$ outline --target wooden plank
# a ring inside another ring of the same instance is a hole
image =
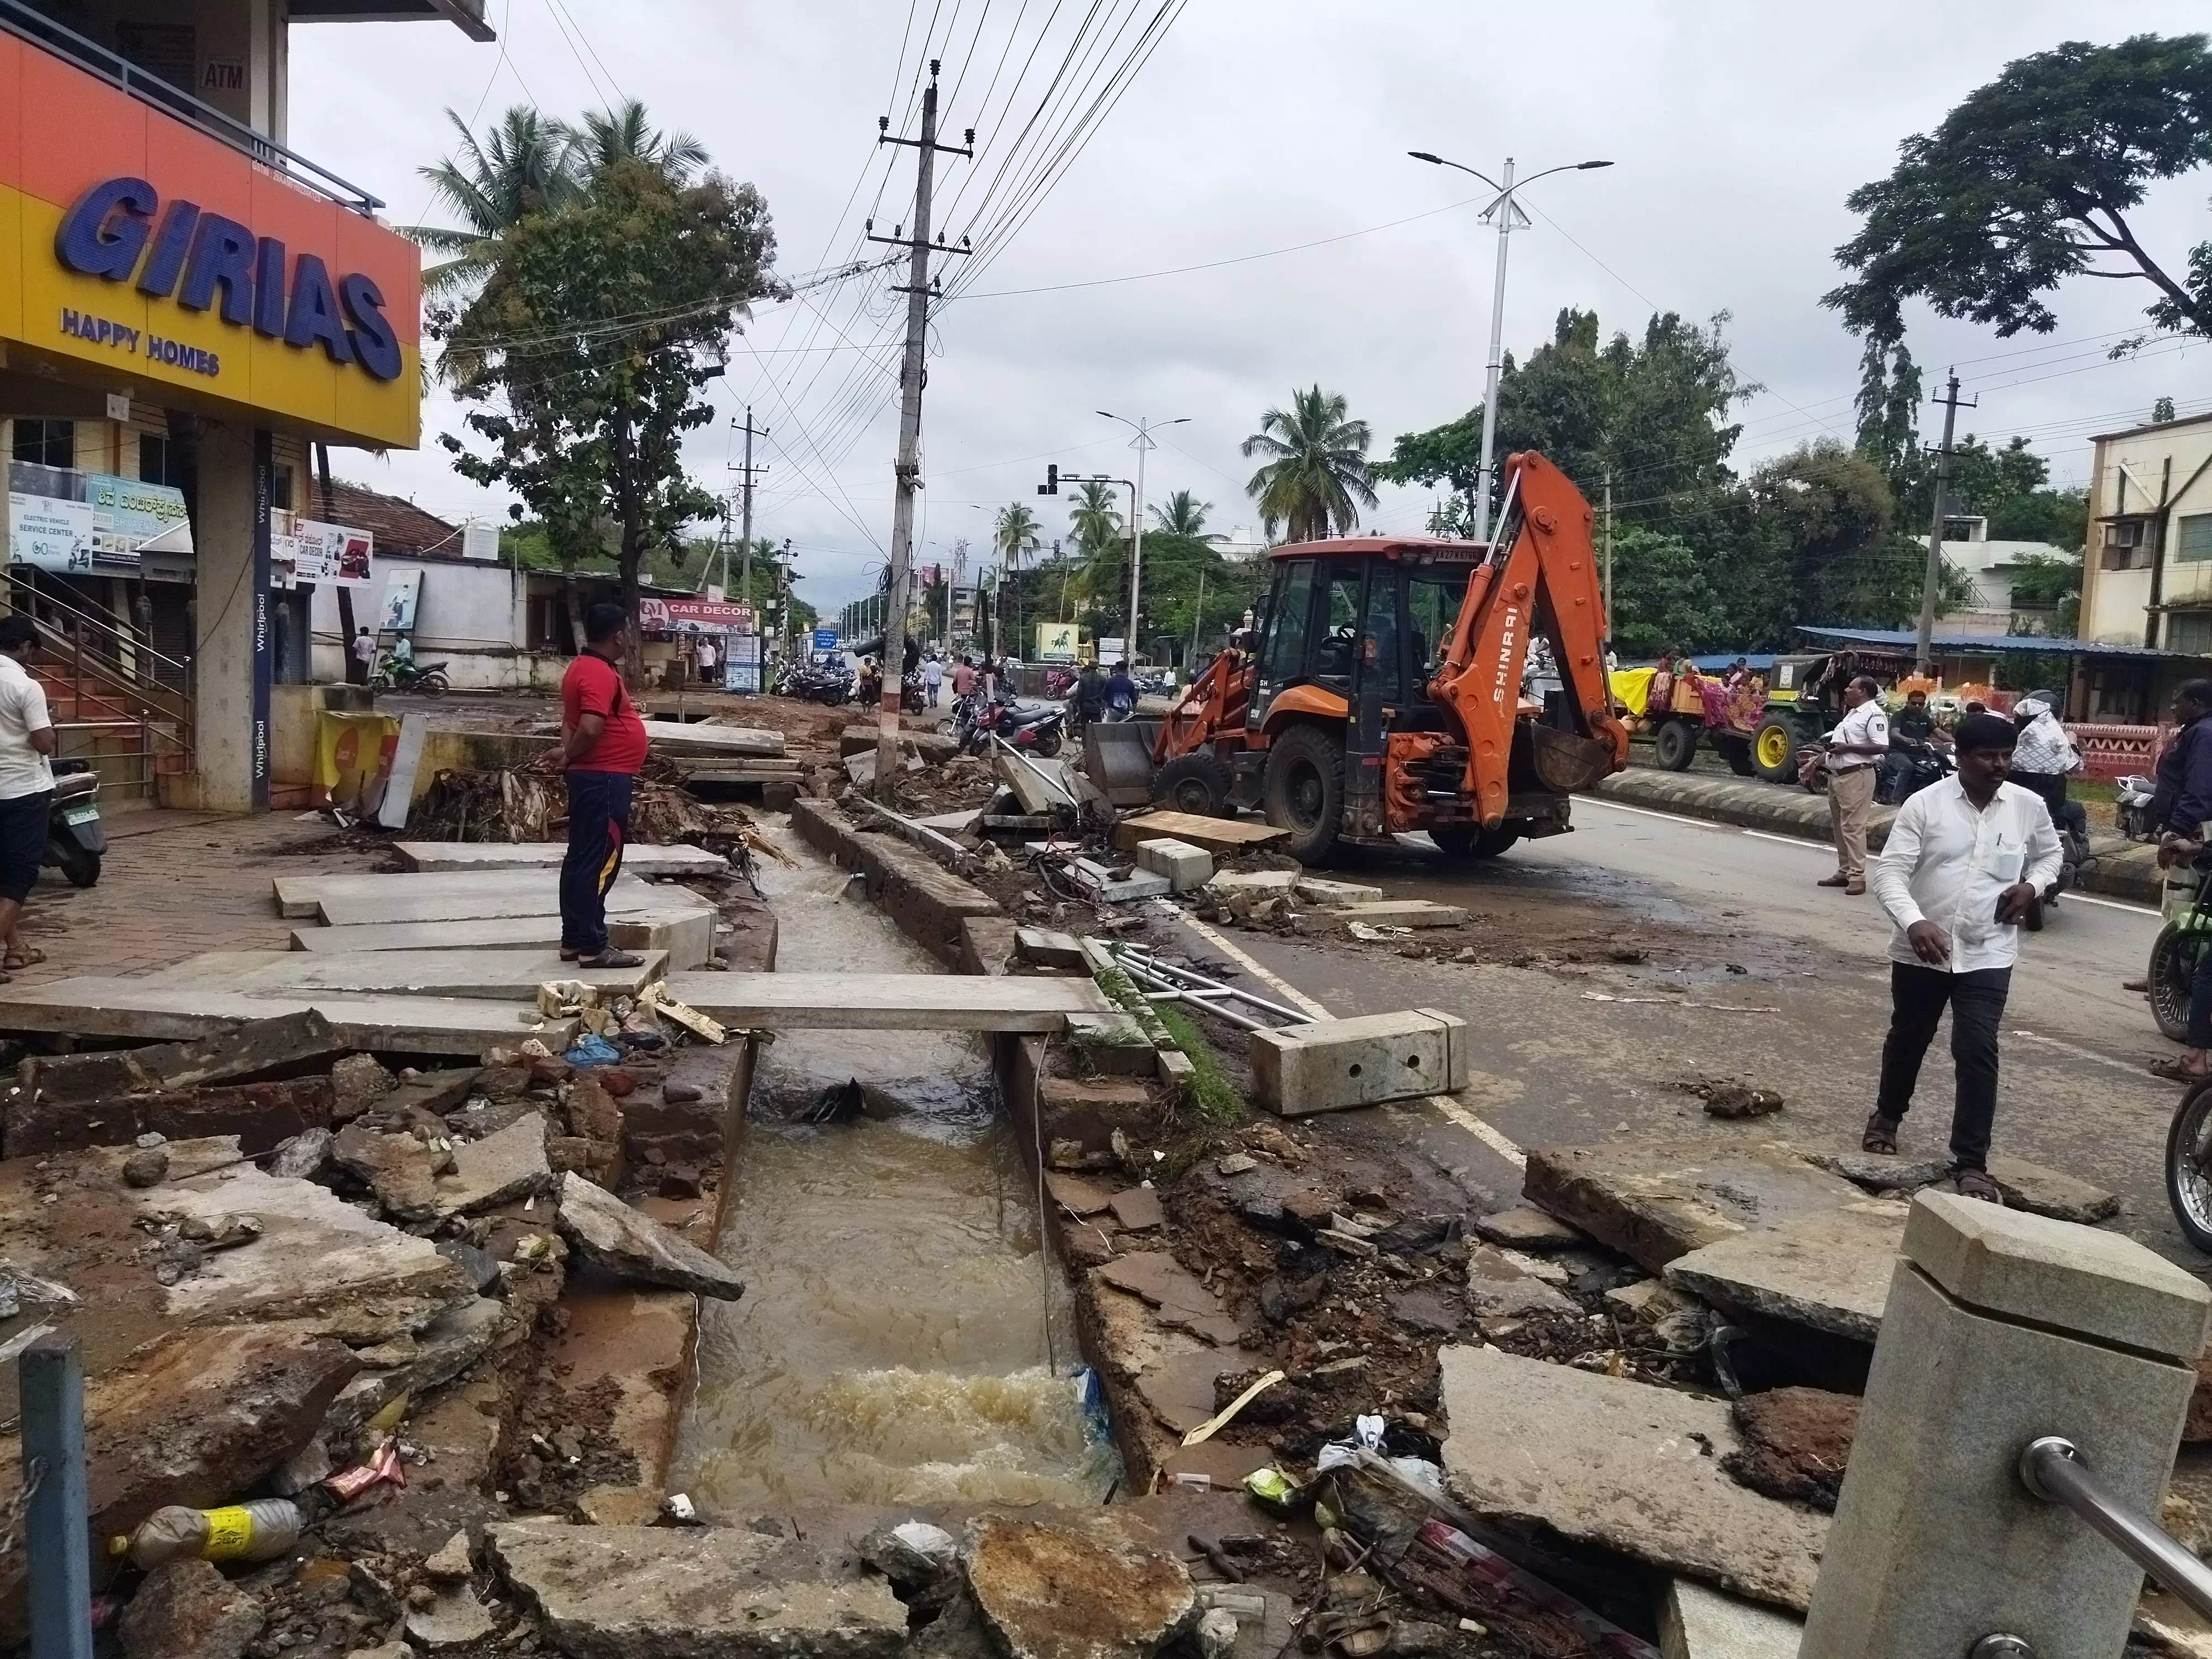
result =
[[[651,748],[668,755],[781,757],[786,752],[783,734],[769,730],[701,723],[648,720],[642,721]]]
[[[255,994],[151,983],[143,979],[82,976],[0,991],[0,1030],[158,1041],[185,1040],[222,1034],[240,1021],[316,1009],[349,1047],[383,1052],[471,1055],[493,1044],[510,1044],[533,1034],[556,1049],[567,1044],[575,1022],[544,1020],[524,1002],[472,999],[307,993]]]
[[[1115,1012],[1115,1005],[1089,980],[943,975],[692,973],[672,975],[666,981],[669,994],[728,1026],[770,1030],[845,1030],[1049,1032],[1060,1030],[1071,1015],[1103,1015]]]
[[[494,843],[434,842],[399,842],[394,848],[411,872],[424,873],[514,869],[535,870],[558,869],[568,850],[564,842]],[[645,846],[632,844],[623,849],[624,872],[638,876],[730,873],[728,860],[701,848],[688,845]],[[370,878],[334,878],[333,879],[376,879]],[[349,890],[326,887],[319,890]]]
[[[1213,854],[1232,855],[1273,845],[1287,839],[1291,831],[1256,821],[1197,816],[1170,811],[1154,811],[1117,823],[1112,834],[1115,847],[1131,852],[1142,841],[1163,837],[1176,839]]]
[[[666,971],[667,951],[648,951],[639,968],[589,969],[561,959],[556,949],[448,949],[354,952],[222,951],[204,953],[144,977],[147,982],[253,994],[323,992],[464,997],[505,1000],[534,1000],[539,985],[555,980],[578,980],[611,994],[632,995]]]
[[[308,925],[294,929],[289,944],[294,951],[344,953],[536,947],[551,950],[561,943],[561,921],[556,913],[528,916],[486,918],[452,921],[374,923],[331,927]],[[650,909],[609,916],[610,939],[618,948],[632,951],[667,951],[670,972],[702,967],[712,954],[715,914],[703,906],[695,910]]]
[[[558,914],[557,872],[490,872],[480,875],[454,874],[397,876],[383,878],[394,884],[390,890],[337,895],[318,900],[315,914],[327,925],[337,926],[385,922],[464,921],[492,917]],[[606,907],[610,913],[675,908],[708,908],[694,895],[691,906],[671,905],[670,895],[687,890],[654,886],[623,875],[609,892]],[[461,883],[461,888],[447,887],[407,893],[398,890],[398,883]],[[532,884],[498,885],[502,877],[532,876]]]

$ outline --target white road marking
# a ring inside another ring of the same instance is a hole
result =
[[[2008,1032],[2008,1036],[2045,1046],[2067,1054],[2072,1056],[2125,1073],[2141,1080],[2155,1081],[2151,1073],[2142,1065],[2124,1060],[2061,1040],[2014,1027]]]
[[[2156,919],[2161,917],[2161,912],[2152,908],[2102,898],[2072,890],[2063,896],[2066,903],[2079,902]]]
[[[1325,1006],[1270,970],[1218,930],[1187,915],[1181,919],[1184,925],[1286,1000],[1321,1020],[1334,1018]],[[1453,1124],[1462,1127],[1517,1169],[1525,1169],[1527,1157],[1510,1139],[1446,1095],[1427,1096],[1426,1102]]]
[[[1629,805],[1601,797],[1585,795],[1579,798],[1578,805],[1597,805],[1610,810],[1710,830],[1721,830],[1730,827],[1722,823]]]
[[[1818,854],[1833,852],[1832,844],[1799,836],[1790,836],[1746,828],[1740,830],[1744,836],[1780,844],[1790,846]]]

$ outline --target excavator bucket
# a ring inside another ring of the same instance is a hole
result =
[[[1091,781],[1112,805],[1120,807],[1146,805],[1152,800],[1154,773],[1153,744],[1158,731],[1158,721],[1135,720],[1114,723],[1093,720],[1084,729],[1084,764]]]

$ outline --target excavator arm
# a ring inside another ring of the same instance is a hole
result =
[[[1592,539],[1593,514],[1587,501],[1559,470],[1537,453],[1524,451],[1508,459],[1504,503],[1490,555],[1472,574],[1443,664],[1430,686],[1430,699],[1457,720],[1467,743],[1466,790],[1482,823],[1495,827],[1506,812],[1509,769],[1519,714],[1522,677],[1532,634],[1540,628],[1548,639],[1565,687],[1577,713],[1580,737],[1545,732],[1556,753],[1562,738],[1583,752],[1562,758],[1564,769],[1601,776],[1627,765],[1630,733],[1613,713],[1602,659],[1607,626]]]

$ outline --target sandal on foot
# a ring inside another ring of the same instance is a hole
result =
[[[2188,1085],[2202,1083],[2212,1077],[2212,1066],[2202,1070],[2191,1070],[2180,1057],[2172,1057],[2151,1063],[2147,1068],[2152,1074],[2160,1078]]]
[[[1886,1119],[1877,1113],[1871,1115],[1868,1121],[1863,1135],[1862,1150],[1867,1152],[1894,1157],[1898,1152],[1897,1138],[1901,1121]]]
[[[25,947],[20,950],[9,949],[0,959],[0,969],[15,971],[41,963],[46,960],[46,952],[34,947]]]
[[[579,965],[587,969],[604,969],[637,968],[644,965],[644,959],[641,957],[611,948],[595,956],[580,958]]]
[[[2002,1206],[2003,1201],[2002,1191],[1990,1176],[1983,1170],[1961,1168],[1954,1171],[1954,1181],[1956,1190],[1960,1195]]]

